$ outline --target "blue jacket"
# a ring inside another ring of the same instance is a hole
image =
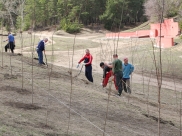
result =
[[[37,48],[40,52],[41,51],[45,50],[45,44],[43,40],[41,40],[38,45]]]
[[[14,36],[11,34],[9,34],[8,37],[9,42],[14,42]]]
[[[123,64],[123,78],[128,79],[130,79],[130,75],[134,70],[134,66],[128,63],[127,65],[125,64]]]

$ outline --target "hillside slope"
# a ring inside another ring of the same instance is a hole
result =
[[[69,121],[69,136],[98,136],[103,135],[108,100],[108,96],[104,89],[98,85],[101,75],[94,73],[94,84],[85,81],[84,75],[83,71],[78,77],[74,77],[80,72],[77,70],[73,70],[73,78],[72,93],[71,90],[71,81],[70,70],[66,68],[52,65],[41,67],[37,65],[37,60],[33,60],[29,58],[20,56],[16,54],[13,57],[10,53],[4,54],[0,54],[0,64],[4,66],[1,67],[0,76],[1,81],[0,84],[1,91],[0,96],[0,125],[1,123],[0,131],[0,135],[7,136],[66,136]],[[153,102],[149,102],[150,110],[150,117],[147,117],[146,102],[142,94],[128,95],[124,93],[122,97],[118,97],[114,96],[115,91],[113,89],[110,97],[105,131],[105,135],[116,136],[152,136],[157,135],[157,123],[155,119],[157,118],[157,104]],[[162,115],[163,120],[161,122],[161,136],[176,136],[181,132],[178,130],[179,124],[177,119],[178,111],[174,110],[176,108],[164,104],[167,121]],[[68,108],[71,102],[71,109]]]

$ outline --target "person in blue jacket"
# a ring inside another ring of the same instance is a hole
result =
[[[45,38],[39,42],[37,47],[36,48],[38,55],[39,64],[42,65],[42,64],[45,65],[45,63],[43,61],[43,50],[45,54],[45,44],[48,40],[49,39]]]
[[[122,77],[123,81],[123,87],[125,92],[127,93],[131,93],[130,82],[130,76],[134,70],[134,66],[132,64],[128,63],[128,58],[124,58],[123,71],[123,79]]]
[[[10,48],[11,52],[14,53],[15,44],[15,40],[14,36],[10,33],[8,33],[8,39],[3,42],[8,41],[8,43],[5,47],[5,52],[7,52],[7,49]]]

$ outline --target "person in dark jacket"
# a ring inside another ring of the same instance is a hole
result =
[[[43,61],[43,50],[45,54],[45,44],[48,40],[49,39],[45,38],[39,42],[37,47],[36,48],[38,55],[39,64],[42,65],[42,64],[45,65],[45,63]]]
[[[14,36],[10,33],[8,33],[8,39],[4,41],[8,41],[8,43],[5,47],[5,52],[7,52],[7,49],[10,48],[11,52],[14,53],[15,44],[15,40]]]
[[[85,56],[77,63],[80,64],[84,59],[84,64],[83,64],[85,67],[85,75],[87,79],[91,82],[93,82],[92,71],[92,62],[93,58],[91,54],[90,53],[89,49],[86,49],[85,53],[86,52]]]
[[[113,68],[110,68],[103,63],[105,62],[101,62],[100,65],[100,66],[103,70],[103,77],[102,86],[105,87],[106,87],[110,77],[112,77],[113,74],[112,69]],[[117,86],[116,85],[115,78],[113,78],[113,79],[115,86],[116,90],[118,90]]]

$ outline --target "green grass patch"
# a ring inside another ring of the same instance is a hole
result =
[[[148,21],[138,26],[128,30],[122,31],[125,32],[132,32],[140,30],[150,30],[150,23]]]

